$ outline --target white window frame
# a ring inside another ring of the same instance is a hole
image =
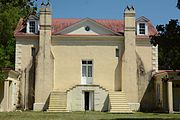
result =
[[[81,62],[81,84],[83,84],[82,81],[83,76],[82,69],[83,66],[82,61],[92,61],[92,64],[90,65],[91,64],[87,65],[86,66],[92,66],[92,75],[91,80],[92,78],[92,85],[93,83],[93,78],[94,72],[93,74],[94,70],[94,61],[91,59],[82,59]],[[86,68],[88,71],[88,67]],[[86,77],[87,77],[87,76],[86,75]]]
[[[34,34],[38,33],[39,25],[37,20],[28,20],[27,22],[27,26],[26,33],[33,34]],[[30,22],[35,22],[35,33],[31,32],[30,31],[29,26],[30,28]]]
[[[148,35],[148,27],[146,22],[138,22],[137,25],[137,35]],[[140,24],[145,24],[145,34],[140,34]]]

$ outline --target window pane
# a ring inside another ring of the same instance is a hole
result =
[[[141,23],[139,24],[140,28],[145,28],[145,23]]]
[[[30,28],[30,32],[35,33],[35,28]]]
[[[92,61],[88,61],[88,64],[92,64]]]
[[[119,57],[119,50],[120,49],[116,48],[116,57]]]
[[[30,21],[29,24],[29,32],[35,33],[35,21]]]
[[[140,34],[145,34],[145,29],[140,29]]]
[[[82,66],[82,77],[86,77],[86,66]]]
[[[35,21],[30,21],[30,26],[35,26]]]
[[[145,23],[139,23],[139,34],[145,34]]]
[[[88,77],[92,77],[92,66],[88,66]]]
[[[82,61],[82,64],[86,64],[86,61]]]

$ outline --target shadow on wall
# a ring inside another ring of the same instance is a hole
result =
[[[123,60],[122,60],[124,53],[124,46],[118,46],[118,49],[122,51],[119,51],[119,56],[118,57],[116,56],[118,60],[118,65],[116,66],[115,73],[115,80],[114,84],[116,92],[117,91],[121,91],[122,89],[122,73],[123,75],[122,70],[122,64]]]
[[[47,99],[43,108],[43,111],[46,111],[48,109],[50,100],[50,94],[52,93],[50,93]]]
[[[151,77],[152,77],[152,71],[148,71],[148,73],[145,69],[143,62],[138,54],[136,52],[137,58],[137,74],[138,80],[137,85],[138,83],[138,93],[140,104],[140,111],[146,112],[150,112],[153,111],[154,107],[155,100],[154,97],[155,99],[154,83]]]
[[[107,112],[109,107],[109,96],[108,94],[104,102],[103,107],[101,111],[103,112]]]
[[[4,81],[0,82],[0,107],[1,109],[1,104],[4,97],[4,82],[2,82]]]
[[[152,112],[155,108],[155,96],[154,91],[155,93],[154,88],[154,84],[153,80],[150,80],[150,81],[146,89],[142,98],[140,102],[140,111],[147,112]]]
[[[35,100],[34,96],[35,98],[35,67],[34,69],[35,65],[36,64],[32,64],[32,65],[29,71],[29,77],[28,86],[29,84],[28,93],[28,108],[31,110],[33,110],[34,98]]]
[[[116,66],[115,73],[115,79],[114,86],[116,91],[120,91],[121,89],[121,84],[122,84],[120,76],[121,75],[121,71],[120,68],[122,67],[121,62],[118,58],[118,65]]]

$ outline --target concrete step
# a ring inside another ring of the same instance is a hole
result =
[[[65,102],[61,103],[63,102],[50,102],[50,104],[59,105],[66,105],[66,103]]]
[[[56,102],[65,103],[67,102],[61,99],[57,100],[59,99],[53,100],[55,99],[50,99],[50,102]]]
[[[132,111],[127,111],[123,110],[123,111],[118,110],[116,111],[114,110],[109,112],[114,113],[132,113]]]
[[[66,92],[62,92],[54,91],[52,93],[51,91],[49,106],[47,111],[50,112],[67,112],[67,96]]]
[[[128,105],[124,103],[125,104],[114,104],[112,105],[111,103],[111,109],[113,107],[117,108],[115,107],[130,107]]]
[[[66,110],[58,110],[54,109],[56,110],[47,110],[47,112],[69,112]]]
[[[63,110],[63,111],[68,109],[65,108],[50,108],[47,110],[60,110],[58,111],[62,110]]]
[[[60,101],[64,101],[62,100],[66,99],[66,97],[62,98],[50,98],[50,100],[57,101],[55,100]]]
[[[129,108],[128,106],[117,106],[119,107],[115,106],[117,107],[114,106],[110,108],[112,109],[110,110],[119,109],[121,110],[126,109],[129,110]],[[127,108],[128,108],[128,109],[127,109]]]
[[[68,106],[64,105],[51,105],[50,107],[49,105],[49,109],[51,107],[58,107],[56,108],[61,107],[66,108]]]
[[[111,98],[111,101],[118,101],[116,102],[121,101],[123,102],[123,101],[126,102],[127,102],[127,99],[125,98],[116,98],[108,97]]]
[[[66,110],[66,107],[49,107],[49,110]]]
[[[52,105],[48,107],[51,108],[53,107],[54,108],[66,108],[66,105]]]
[[[131,111],[129,106],[127,102],[126,96],[124,92],[109,92],[110,106],[110,112],[115,113],[130,113],[133,111]]]

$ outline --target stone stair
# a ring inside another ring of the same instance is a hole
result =
[[[84,86],[89,87],[87,86],[94,87],[98,87],[103,90],[108,91],[107,89],[99,85],[89,84],[85,85],[81,84],[77,84],[79,85],[76,85],[68,89],[66,92],[68,92],[78,87]]]
[[[126,96],[124,92],[120,91],[116,92],[118,91],[111,91],[113,92],[109,92],[110,107],[110,112],[113,113],[132,113],[132,111],[131,111],[127,101]]]
[[[50,112],[68,112],[67,109],[67,93],[66,92],[54,91],[52,93],[51,91],[50,97],[49,106],[47,111]]]

